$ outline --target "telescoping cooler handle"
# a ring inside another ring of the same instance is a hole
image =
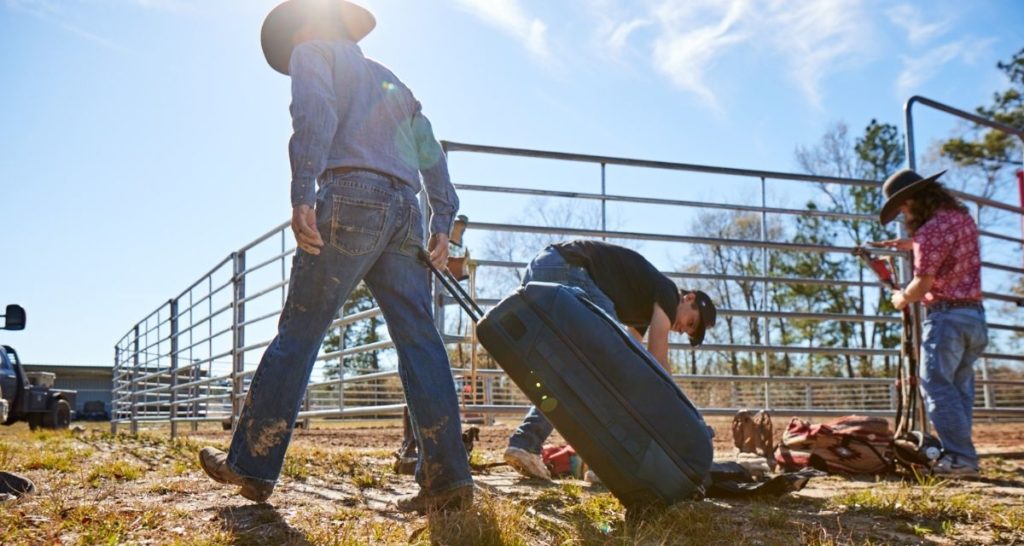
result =
[[[420,247],[418,253],[417,258],[429,268],[455,300],[466,312],[472,321],[479,322],[484,313],[482,309],[465,290],[451,272],[446,269],[442,271],[435,267],[431,261],[429,253],[424,248]]]

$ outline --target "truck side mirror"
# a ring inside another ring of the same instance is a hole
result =
[[[25,310],[19,305],[11,304],[6,306],[6,310],[4,315],[0,315],[5,318],[5,321],[3,329],[8,330],[23,330],[26,323],[26,315]]]

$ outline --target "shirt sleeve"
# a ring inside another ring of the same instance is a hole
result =
[[[447,235],[451,233],[455,214],[459,206],[459,199],[451,182],[445,154],[440,144],[435,137],[430,122],[422,112],[418,101],[412,121],[417,151],[418,168],[422,175],[423,185],[426,191],[431,212],[430,225],[430,234],[442,233]]]
[[[289,68],[292,84],[292,101],[290,109],[292,118],[293,132],[289,145],[289,150],[292,173],[291,190],[291,206],[303,204],[313,206],[315,202],[315,180],[325,169],[330,145],[336,132],[338,123],[337,106],[333,83],[332,56],[331,51],[312,42],[306,42],[295,47],[290,60]]]
[[[914,269],[915,276],[934,276],[949,253],[951,245],[945,244],[941,227],[938,222],[929,222],[918,230],[913,237]]]

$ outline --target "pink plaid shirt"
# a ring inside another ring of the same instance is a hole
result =
[[[913,235],[914,271],[916,276],[934,276],[935,280],[930,290],[925,296],[923,302],[926,306],[939,301],[981,301],[981,262],[978,229],[970,214],[953,209],[941,209]]]

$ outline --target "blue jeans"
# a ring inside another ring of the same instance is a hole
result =
[[[278,479],[303,395],[327,330],[358,281],[365,281],[380,306],[398,353],[398,368],[421,457],[416,470],[416,480],[426,494],[438,493],[473,482],[461,436],[459,408],[446,350],[433,322],[428,269],[416,260],[417,250],[423,246],[423,226],[419,204],[413,189],[382,176],[360,171],[324,176],[316,203],[317,226],[325,243],[318,256],[297,249],[294,257],[287,299],[279,322],[278,333],[266,350],[253,377],[228,454],[229,467],[244,476],[274,483]]]
[[[988,344],[988,336],[984,311],[977,309],[956,308],[937,312],[929,312],[923,322],[922,343],[922,360],[920,368],[921,387],[928,415],[942,443],[944,453],[955,455],[960,463],[978,467],[978,457],[972,441],[972,420],[975,394],[973,365]]]
[[[590,300],[604,310],[613,318],[618,321],[613,302],[600,290],[584,268],[568,264],[562,256],[552,247],[547,247],[536,256],[527,267],[522,284],[534,281],[556,283],[577,288],[583,291]],[[540,455],[544,443],[553,430],[553,426],[536,407],[532,406],[521,424],[509,439],[509,447],[515,447]]]

